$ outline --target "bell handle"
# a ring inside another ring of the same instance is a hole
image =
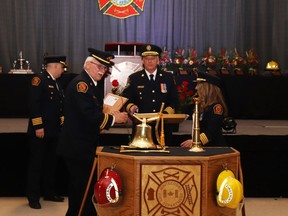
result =
[[[155,133],[158,144],[161,144],[161,142],[159,134],[159,129],[158,131],[160,120],[163,118],[162,113],[165,105],[166,104],[162,102],[160,109],[159,116],[160,118],[157,119],[155,127]]]
[[[139,118],[136,114],[133,114],[134,119],[135,118],[141,122],[143,122],[143,120]]]

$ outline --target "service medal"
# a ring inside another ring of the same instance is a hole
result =
[[[163,93],[167,93],[167,87],[166,83],[162,83],[160,84],[161,88],[161,92]]]

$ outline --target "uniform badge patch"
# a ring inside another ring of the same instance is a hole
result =
[[[79,92],[86,93],[88,89],[88,85],[84,82],[81,82],[77,83],[77,92]]]
[[[214,114],[222,115],[223,113],[223,109],[222,105],[218,104],[216,104],[215,106],[214,104],[213,111],[214,109]]]
[[[39,85],[41,81],[39,77],[34,77],[31,82],[32,84],[32,86],[38,86]]]

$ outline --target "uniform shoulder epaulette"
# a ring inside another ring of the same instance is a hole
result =
[[[221,104],[215,104],[213,108],[214,114],[222,115],[223,113],[223,108]]]
[[[39,77],[33,77],[32,81],[31,82],[32,86],[38,86],[40,84],[41,80]]]
[[[85,82],[81,81],[82,82],[78,82],[77,85],[77,92],[86,93],[88,89],[88,86]]]

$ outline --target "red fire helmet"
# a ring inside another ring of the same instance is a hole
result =
[[[102,171],[102,172],[99,179],[95,185],[94,190],[94,195],[96,200],[98,204],[108,206],[112,204],[116,204],[119,200],[120,195],[122,190],[122,181],[121,177],[117,171],[115,169],[111,168],[107,168]]]

